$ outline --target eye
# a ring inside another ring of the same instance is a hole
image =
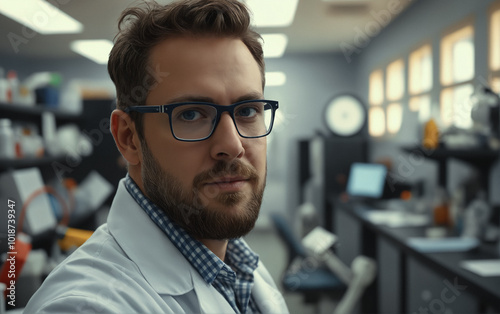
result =
[[[190,109],[192,110],[186,110],[180,113],[180,118],[186,121],[194,121],[201,118],[202,116],[200,112],[196,110]]]
[[[254,117],[258,114],[259,110],[254,106],[243,106],[239,108],[238,107],[237,114],[240,117],[246,118],[250,118]]]
[[[173,116],[175,121],[182,122],[197,122],[215,115],[215,109],[208,106],[198,105],[193,105],[190,104],[186,105],[179,106],[173,110]]]

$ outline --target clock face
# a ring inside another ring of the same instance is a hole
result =
[[[339,136],[345,136],[345,137],[354,135],[362,129],[365,123],[366,117],[366,112],[362,103],[356,98],[350,95],[342,95],[332,99],[327,106],[325,114],[326,123],[331,132]]]

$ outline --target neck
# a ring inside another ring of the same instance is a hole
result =
[[[224,261],[228,242],[228,240],[219,240],[201,239],[200,242],[202,243],[223,261]]]
[[[145,191],[143,185],[141,173],[140,168],[140,166],[137,166],[129,165],[128,173],[129,175],[137,185],[144,194],[145,194]]]

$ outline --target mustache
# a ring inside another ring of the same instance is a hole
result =
[[[240,160],[234,160],[230,162],[220,160],[210,169],[199,174],[194,178],[193,183],[194,188],[201,188],[204,183],[211,181],[214,179],[222,177],[237,176],[245,177],[250,181],[258,181],[258,175],[256,170],[253,166],[245,164]]]

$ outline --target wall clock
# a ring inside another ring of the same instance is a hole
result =
[[[335,135],[341,137],[350,137],[358,134],[365,128],[367,116],[366,109],[363,103],[358,98],[353,95],[347,94],[342,94],[334,97],[327,103],[324,114],[325,121],[328,129]]]

